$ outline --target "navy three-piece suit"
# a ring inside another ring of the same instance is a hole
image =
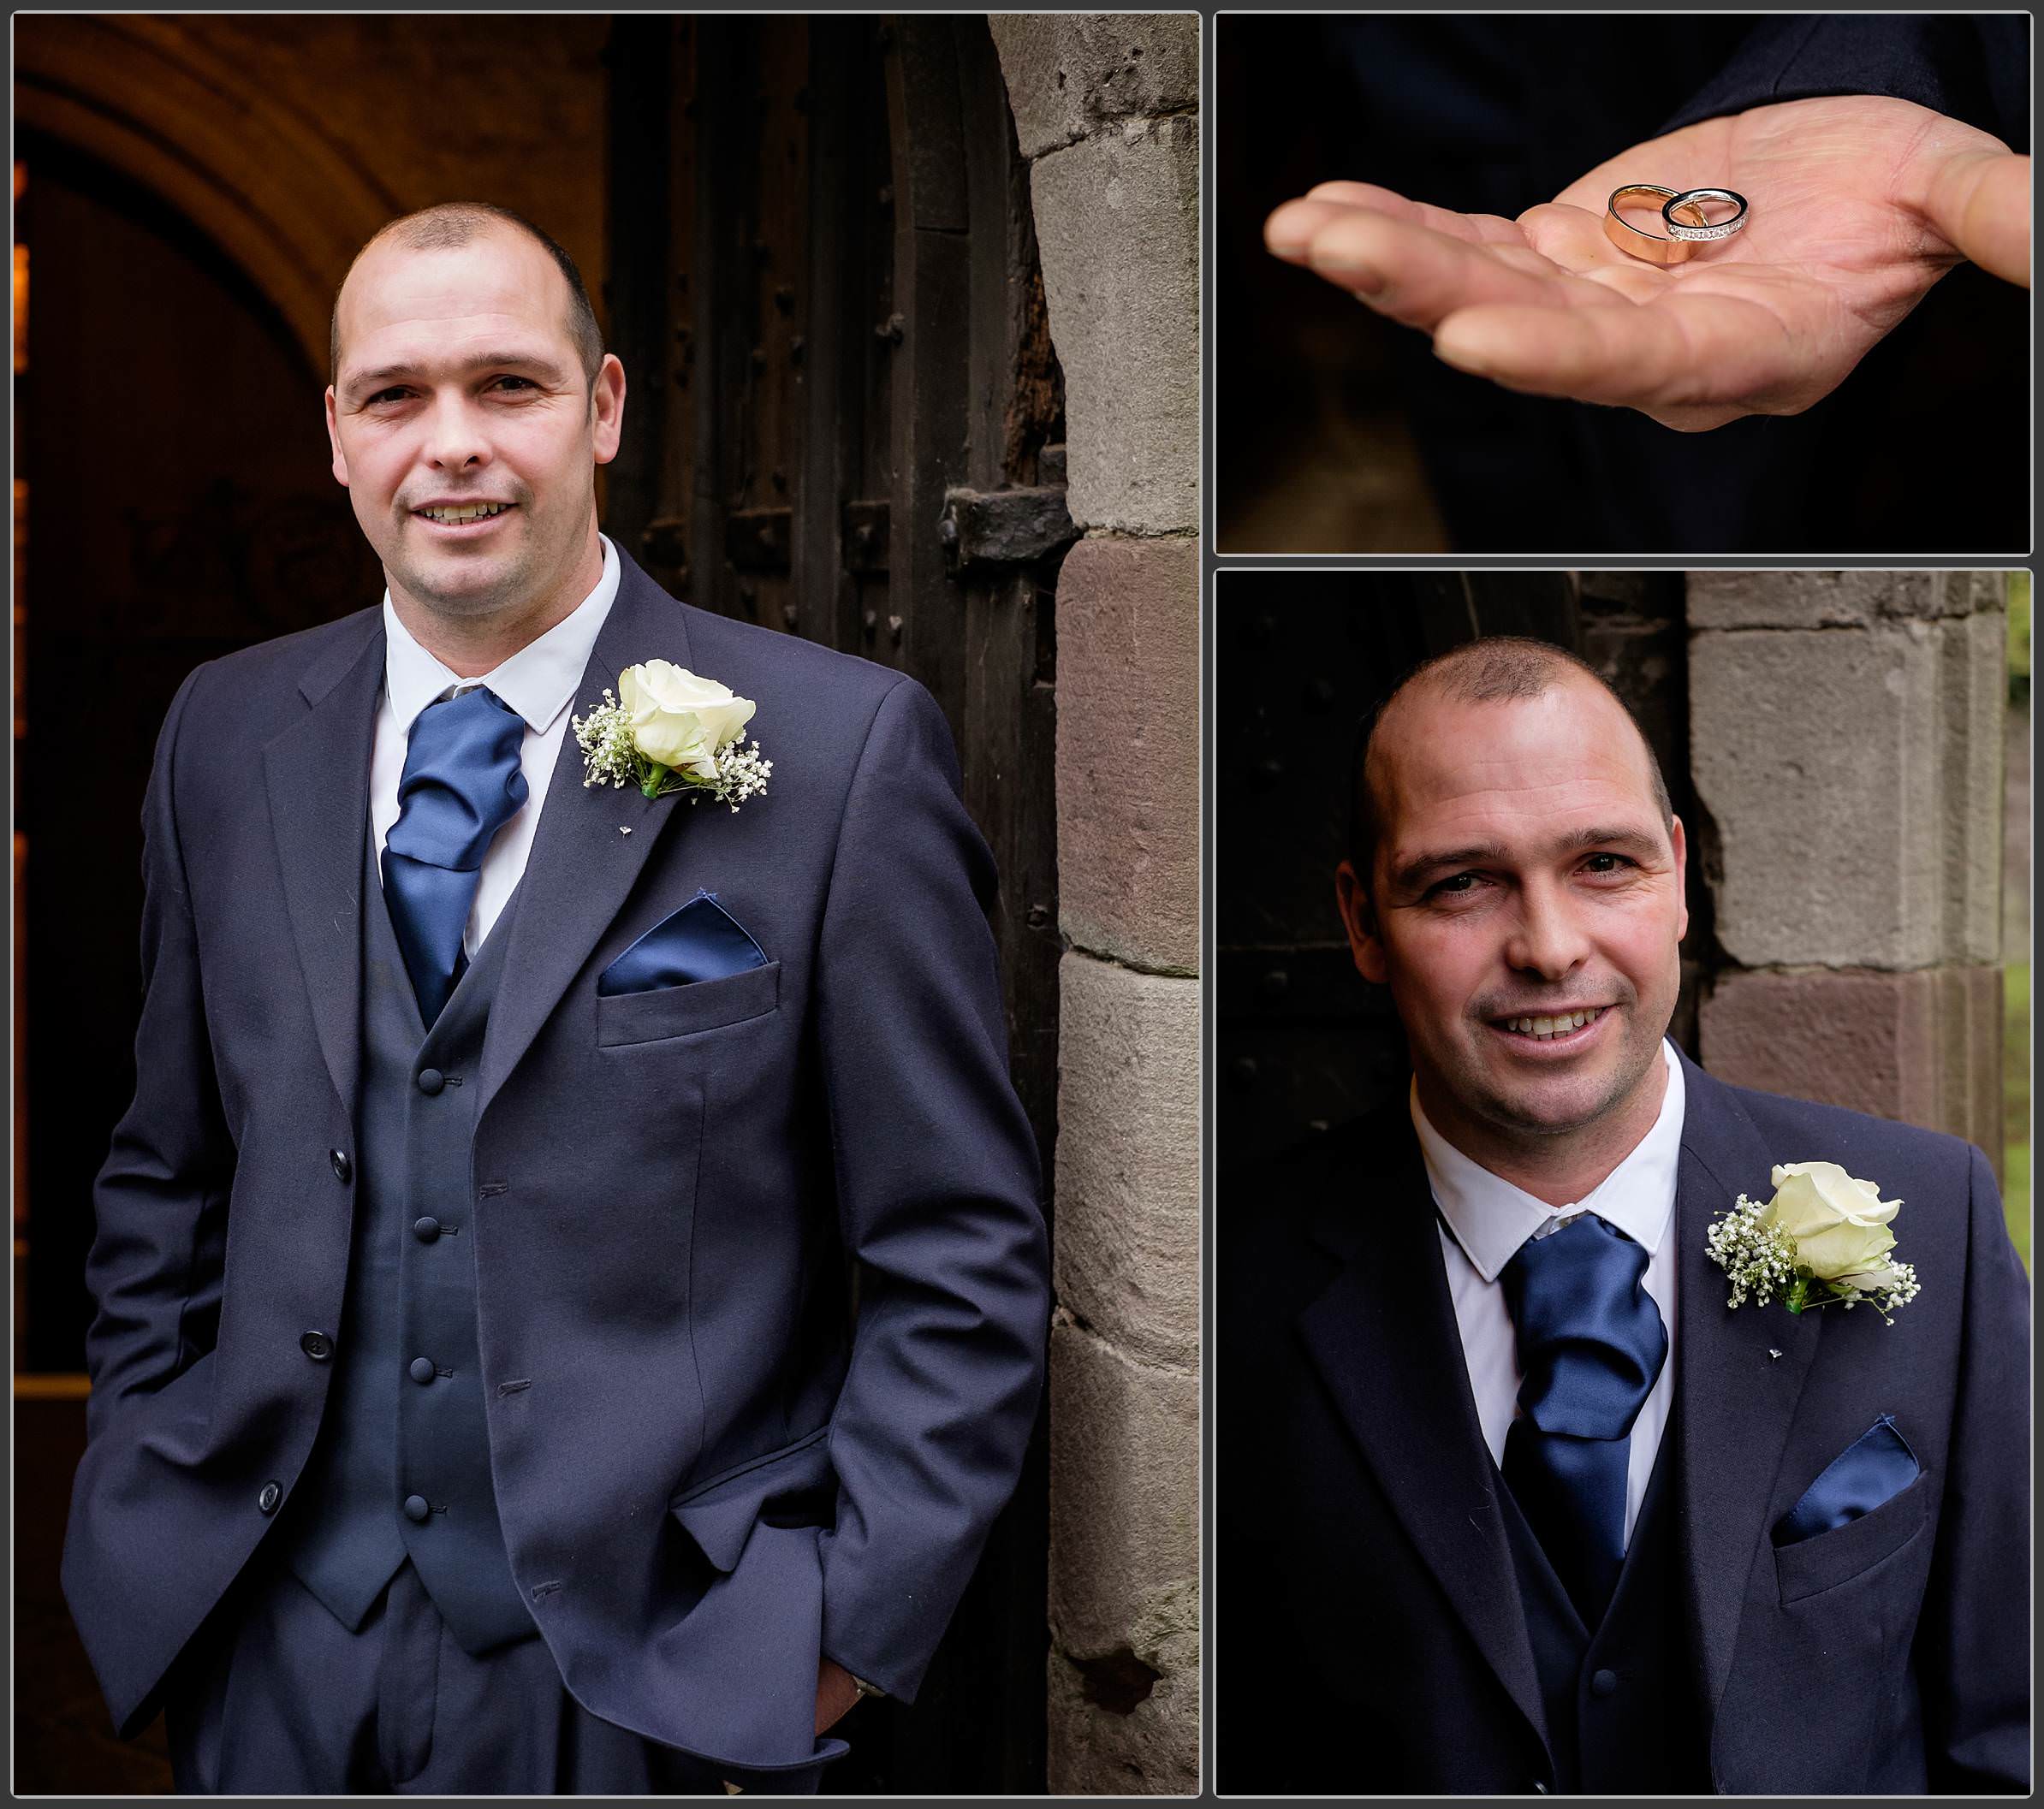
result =
[[[136,1088],[96,1191],[89,1445],[74,1484],[62,1582],[117,1727],[132,1735],[193,1662],[199,1628],[245,1573],[285,1568],[343,1625],[358,1626],[394,1571],[422,1584],[464,1652],[538,1636],[575,1703],[603,1722],[708,1761],[703,1775],[805,1784],[843,1745],[813,1735],[818,1655],[898,1697],[911,1698],[1016,1475],[1038,1406],[1049,1299],[1034,1136],[1007,1080],[1004,1013],[988,922],[992,863],[960,799],[949,732],[928,692],[899,673],[676,603],[628,560],[573,707],[585,715],[627,665],[663,657],[751,697],[772,782],[740,810],[585,783],[579,750],[566,737],[520,884],[430,1029],[404,983],[369,842],[370,756],[386,650],[375,608],[201,667],[169,709],[146,803],[145,990]]]
[[[2029,1788],[2029,1293],[1984,1158],[1958,1139],[1718,1083],[1689,1063],[1674,1223],[1678,1248],[1674,1402],[1614,1597],[1594,1628],[1577,1616],[1482,1441],[1419,1149],[1404,1098],[1260,1174],[1258,1201],[1221,1200],[1216,1646],[1218,1787],[1226,1793],[1900,1793]],[[1892,1228],[1922,1290],[1887,1326],[1875,1308],[1727,1308],[1727,1278],[1706,1254],[1705,1230],[1740,1195],[1766,1200],[1774,1163],[1828,1160],[1904,1202]]]

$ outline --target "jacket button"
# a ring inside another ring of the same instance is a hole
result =
[[[415,1079],[419,1091],[428,1095],[436,1095],[443,1090],[444,1084],[444,1078],[441,1071],[434,1068],[429,1067],[419,1071]]]
[[[412,1361],[408,1367],[408,1373],[414,1382],[422,1385],[429,1384],[434,1380],[437,1372],[433,1360],[421,1356]]]
[[[1607,1669],[1600,1669],[1594,1673],[1590,1681],[1591,1693],[1599,1698],[1608,1698],[1619,1689],[1619,1680],[1615,1672]]]
[[[352,1172],[352,1164],[347,1154],[336,1148],[330,1152],[330,1162],[336,1177],[344,1184],[348,1183]]]
[[[316,1361],[325,1361],[330,1358],[333,1349],[332,1341],[325,1333],[316,1330],[305,1332],[300,1341],[302,1349],[308,1357]]]
[[[258,1504],[259,1511],[265,1515],[273,1514],[281,1502],[282,1492],[280,1485],[272,1480],[264,1486],[258,1494]]]
[[[428,1519],[431,1510],[429,1504],[424,1497],[415,1494],[407,1497],[403,1504],[403,1512],[408,1519],[416,1523],[421,1523]]]
[[[439,1237],[442,1228],[437,1219],[431,1216],[423,1216],[416,1219],[412,1229],[415,1237],[423,1243],[432,1243]]]

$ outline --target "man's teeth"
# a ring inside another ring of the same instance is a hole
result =
[[[1595,1008],[1554,1017],[1524,1017],[1506,1020],[1506,1027],[1516,1033],[1544,1040],[1567,1034],[1589,1023],[1601,1015],[1603,1008]]]
[[[445,525],[457,525],[478,519],[488,519],[502,512],[508,505],[488,503],[469,506],[441,507],[430,506],[418,512],[431,520]]]

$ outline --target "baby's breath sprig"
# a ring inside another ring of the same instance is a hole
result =
[[[1797,1265],[1796,1240],[1766,1217],[1768,1204],[1753,1202],[1741,1193],[1733,1208],[1718,1216],[1705,1232],[1708,1254],[1726,1272],[1732,1285],[1727,1305],[1736,1310],[1751,1294],[1760,1306],[1768,1305],[1775,1289],[1791,1290]]]
[[[607,686],[603,692],[604,703],[592,709],[587,717],[570,719],[578,745],[585,757],[585,789],[606,780],[615,787],[639,778],[638,764],[641,758],[633,743],[630,717],[616,703],[614,691]]]

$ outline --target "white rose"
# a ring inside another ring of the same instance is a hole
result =
[[[1820,1161],[1776,1165],[1771,1173],[1776,1193],[1768,1209],[1773,1222],[1796,1240],[1798,1264],[1808,1266],[1815,1278],[1850,1292],[1869,1292],[1887,1284],[1892,1276],[1887,1255],[1897,1241],[1888,1228],[1902,1201],[1881,1201],[1876,1184],[1852,1177],[1836,1164]]]
[[[648,759],[669,768],[685,769],[707,780],[716,778],[716,753],[738,738],[757,708],[752,701],[737,697],[724,685],[698,676],[665,660],[655,659],[627,668],[619,676],[619,703],[629,717],[634,743]]]

